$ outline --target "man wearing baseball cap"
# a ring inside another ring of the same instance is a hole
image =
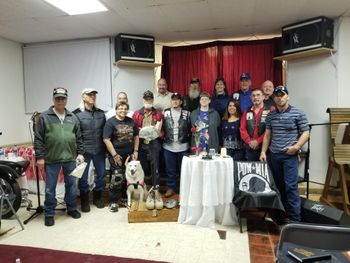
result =
[[[45,187],[45,200],[44,204],[45,222],[45,226],[53,226],[54,222],[55,208],[57,204],[56,193],[56,186],[61,167],[64,173],[65,191],[65,195],[64,199],[67,206],[67,214],[75,219],[80,218],[82,214],[77,210],[76,197],[76,178],[69,175],[76,168],[76,161],[80,162],[84,162],[84,150],[80,128],[80,123],[76,116],[65,108],[67,103],[68,93],[66,89],[62,87],[58,87],[53,90],[53,105],[46,111],[40,115],[38,122],[35,126],[35,133],[34,146],[38,169],[45,169],[46,174]]]
[[[85,153],[84,152],[84,157],[87,164],[86,168],[82,176],[79,180],[78,186],[80,191],[81,207],[82,212],[90,212],[89,197],[89,186],[88,181],[90,164],[92,161],[96,171],[95,186],[93,190],[93,204],[98,208],[103,208],[104,206],[101,196],[105,185],[105,145],[103,141],[103,130],[106,120],[104,111],[96,107],[96,96],[98,92],[92,88],[87,88],[82,91],[82,100],[80,106],[75,110],[73,112],[77,117],[80,123],[80,125]]]
[[[164,120],[163,125],[165,133],[165,137],[163,147],[164,158],[167,177],[168,177],[167,184],[167,190],[164,197],[169,197],[175,194],[176,188],[176,177],[177,173],[180,175],[182,158],[186,153],[189,148],[190,136],[190,112],[181,108],[182,102],[182,96],[176,92],[171,95],[171,108],[164,109]]]
[[[232,95],[233,99],[238,100],[240,103],[240,107],[242,112],[243,112],[247,109],[251,108],[252,106],[251,97],[252,93],[251,84],[251,77],[249,73],[242,73],[240,76],[240,90]]]
[[[282,224],[291,221],[300,222],[300,198],[298,188],[298,153],[301,148],[307,141],[309,137],[309,127],[307,118],[305,113],[293,106],[289,105],[289,95],[287,87],[283,86],[276,86],[273,93],[276,105],[276,109],[270,112],[266,118],[266,129],[263,141],[263,144],[260,156],[260,161],[268,161],[276,184],[281,194],[283,204],[287,212],[286,219],[282,215],[278,215],[277,222]],[[265,155],[268,149],[270,150],[269,155]]]
[[[160,162],[159,160],[161,149],[161,140],[164,136],[162,126],[163,119],[163,115],[160,110],[155,108],[153,104],[154,100],[154,95],[150,90],[146,90],[143,95],[143,107],[136,111],[134,113],[132,118],[140,130],[141,133],[142,128],[153,126],[154,128],[160,134],[157,138],[150,140],[145,138],[141,138],[141,134],[140,133],[139,152],[139,158],[142,166],[146,174],[151,174],[152,178],[152,185],[155,190],[156,188],[156,202],[161,203],[161,206],[163,206],[163,202],[160,196],[159,191],[160,176],[159,169]]]

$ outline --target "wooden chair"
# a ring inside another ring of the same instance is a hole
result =
[[[332,143],[331,152],[329,160],[325,184],[322,196],[320,197],[320,201],[325,203],[331,206],[336,207],[336,203],[342,205],[344,212],[348,215],[350,215],[350,207],[348,191],[348,184],[345,171],[350,164],[350,147],[349,140],[350,134],[349,125],[345,132],[344,138],[340,144],[337,144],[335,141],[337,131],[339,127],[339,124],[330,124],[331,132],[331,137]],[[330,108],[326,111],[330,114],[330,123],[335,123],[350,122],[350,108]],[[334,168],[338,169],[339,173],[339,182],[338,188],[340,189],[341,197],[340,199],[329,197],[329,191],[331,179],[333,174]]]

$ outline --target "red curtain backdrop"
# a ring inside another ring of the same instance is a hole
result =
[[[272,80],[276,86],[282,83],[282,66],[281,62],[277,60],[273,60],[273,57],[278,55],[281,38],[274,38],[276,39],[249,41],[234,41],[226,42],[220,41],[197,45],[177,47],[163,47],[163,57],[162,76],[167,80],[170,91],[176,91],[183,95],[187,94],[190,81],[192,77],[198,77],[201,82],[201,90],[213,93],[215,79],[223,76],[226,81],[228,90],[230,94],[239,90],[239,77],[243,72],[247,72],[252,76],[252,88],[260,87],[265,80]]]

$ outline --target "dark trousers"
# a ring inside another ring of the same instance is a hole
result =
[[[261,152],[261,148],[257,149],[258,150],[254,150],[250,148],[249,147],[248,145],[245,150],[245,160],[248,161],[259,161],[260,154]]]
[[[270,152],[268,156],[268,162],[270,166],[277,187],[280,192],[283,204],[285,208],[289,218],[294,221],[299,222],[300,220],[300,202],[301,204],[298,188],[298,160],[297,155],[289,155],[285,153],[274,153]]]
[[[104,189],[105,183],[105,153],[104,151],[102,152],[94,155],[90,154],[84,154],[84,158],[87,163],[86,169],[85,170],[82,176],[83,177],[79,179],[78,187],[79,185],[79,190],[83,192],[89,192],[88,177],[89,168],[91,161],[93,162],[96,172],[95,184],[94,191],[101,191]]]
[[[176,189],[176,178],[178,172],[180,175],[181,169],[181,165],[183,157],[187,152],[188,151],[178,152],[174,152],[164,149],[163,148],[165,164],[166,172],[168,178],[167,183],[167,187],[173,190],[174,192]]]
[[[159,167],[159,161],[161,148],[161,144],[160,139],[155,139],[146,144],[142,141],[140,142],[139,153],[139,159],[141,163],[143,169],[146,174],[151,174],[152,178],[152,185],[154,186],[159,185],[160,180]]]
[[[121,198],[125,198],[127,197],[126,192],[127,188],[127,184],[125,176],[125,162],[128,156],[129,156],[133,153],[132,152],[120,151],[118,151],[118,153],[122,158],[122,166],[118,166],[115,162],[114,159],[111,155],[107,155],[110,163],[111,179],[109,190],[109,203],[116,202],[118,202]],[[131,161],[131,159],[128,160]]]
[[[242,149],[227,149],[227,154],[232,157],[234,161],[245,161],[245,151]]]

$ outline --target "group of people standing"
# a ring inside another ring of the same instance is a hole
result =
[[[157,81],[158,90],[155,94],[149,90],[143,93],[143,106],[134,112],[129,110],[128,98],[125,92],[118,92],[115,108],[106,113],[96,106],[96,89],[83,89],[81,105],[71,113],[66,108],[68,93],[65,88],[55,88],[53,92],[53,106],[41,114],[36,126],[34,144],[38,167],[45,167],[46,175],[45,198],[44,209],[46,226],[53,226],[56,203],[55,190],[60,169],[63,169],[65,185],[65,198],[68,216],[79,219],[81,215],[77,208],[75,179],[69,175],[78,162],[87,162],[87,167],[78,184],[81,201],[81,212],[90,212],[88,174],[91,161],[96,169],[95,185],[93,189],[93,205],[103,209],[102,192],[105,186],[105,161],[107,152],[112,174],[109,195],[109,209],[113,212],[118,211],[117,201],[125,196],[127,188],[124,175],[126,159],[139,160],[146,174],[151,174],[153,187],[156,193],[154,198],[161,199],[159,192],[160,174],[160,165],[164,159],[167,187],[164,197],[171,197],[177,190],[176,179],[180,171],[183,156],[193,150],[207,151],[214,148],[217,153],[220,147],[225,147],[235,161],[269,161],[277,185],[290,218],[295,221],[300,221],[300,200],[297,191],[297,153],[308,138],[308,126],[305,114],[288,104],[288,89],[282,86],[274,87],[272,81],[265,81],[260,89],[251,89],[251,76],[244,72],[240,77],[240,90],[232,95],[228,95],[225,79],[219,78],[215,81],[213,95],[200,91],[200,79],[191,78],[188,94],[183,97],[178,92],[172,93],[168,91],[167,82],[163,77]]]

